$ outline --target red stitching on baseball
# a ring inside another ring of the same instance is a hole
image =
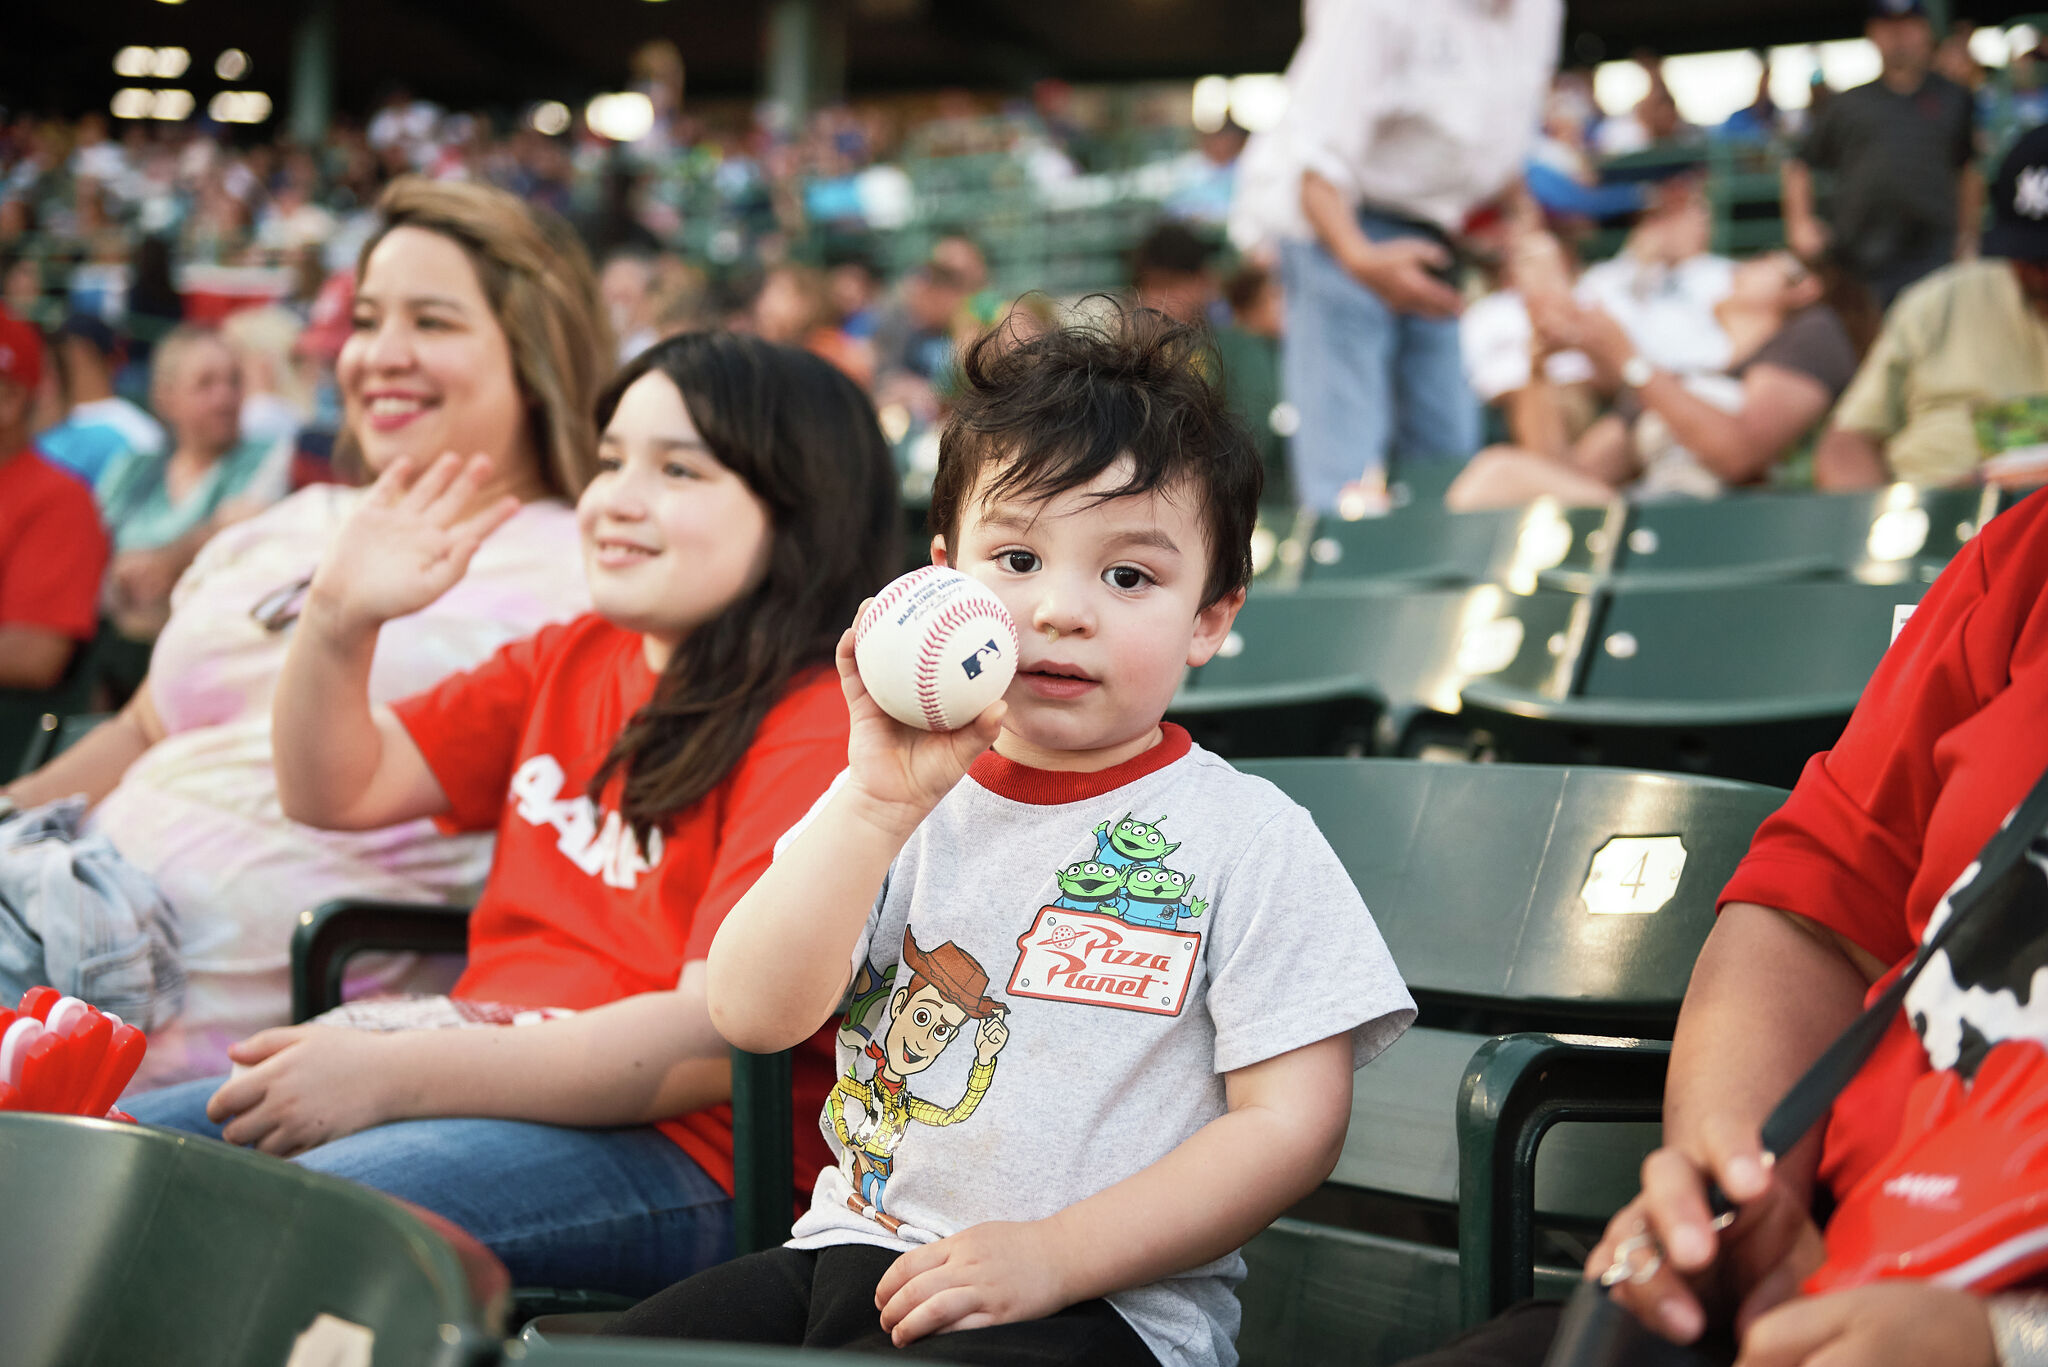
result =
[[[982,609],[974,600],[961,600],[950,604],[925,628],[915,673],[920,711],[934,731],[949,731],[954,728],[947,723],[945,712],[937,695],[936,675],[940,660],[939,640],[946,631],[962,625]]]
[[[900,577],[885,587],[869,606],[856,627],[855,642],[857,648],[872,627],[900,601],[914,589],[930,578],[940,567],[926,566]]]

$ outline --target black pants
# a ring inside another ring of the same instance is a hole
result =
[[[1401,1367],[1541,1367],[1557,1330],[1561,1304],[1530,1301],[1516,1304],[1494,1318],[1472,1328],[1433,1352],[1407,1361]]]
[[[1104,1299],[1082,1302],[1043,1319],[928,1336],[899,1350],[881,1327],[874,1299],[879,1282],[899,1255],[895,1250],[848,1243],[810,1252],[777,1247],[718,1265],[674,1285],[629,1310],[604,1331],[609,1334],[839,1349],[961,1364],[965,1367],[1097,1367],[1156,1367],[1156,1360],[1139,1336]]]

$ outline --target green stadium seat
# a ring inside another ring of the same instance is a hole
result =
[[[1418,503],[1382,517],[1350,521],[1321,518],[1307,538],[1301,569],[1301,583],[1370,581],[1415,588],[1459,586],[1495,582],[1526,592],[1540,582],[1557,587],[1585,587],[1604,564],[1598,548],[1616,541],[1608,532],[1627,516],[1624,505],[1567,508],[1545,498],[1523,509],[1457,513],[1443,510],[1440,500]]]
[[[1410,743],[1433,714],[1456,712],[1460,689],[1473,678],[1497,678],[1531,691],[1554,685],[1590,610],[1590,599],[1550,589],[1519,597],[1496,585],[1393,593],[1353,584],[1324,584],[1287,592],[1254,592],[1215,660],[1188,675],[1168,714],[1207,747],[1231,758],[1396,751]]]
[[[1755,492],[1706,501],[1677,500],[1634,505],[1611,568],[1614,584],[1638,587],[1847,576],[1878,582],[1931,578],[1997,509],[1994,501],[1981,489],[1918,489],[1904,484],[1858,493]]]
[[[17,766],[17,776],[30,774],[70,748],[91,731],[113,715],[109,713],[82,713],[60,714],[52,712],[41,715]]]
[[[1610,764],[1711,774],[1790,787],[1810,755],[1833,745],[1891,638],[1896,609],[1919,602],[1928,585],[1915,577],[1891,585],[1829,579],[1638,589],[1619,587],[1595,595],[1591,627],[1577,639],[1575,668],[1566,688],[1554,677],[1537,688],[1511,677],[1476,678],[1463,687],[1461,721],[1503,758],[1537,762]]]
[[[1364,896],[1421,1009],[1418,1025],[1356,1077],[1352,1121],[1343,1156],[1324,1190],[1250,1244],[1240,1348],[1247,1363],[1392,1362],[1433,1347],[1458,1327],[1500,1307],[1506,1286],[1562,1295],[1577,1277],[1569,1264],[1537,1262],[1539,1226],[1577,1236],[1583,1249],[1609,1213],[1633,1195],[1639,1159],[1656,1143],[1664,1051],[1695,956],[1711,925],[1714,901],[1759,823],[1785,794],[1745,783],[1603,769],[1431,764],[1397,760],[1294,759],[1246,763],[1245,770],[1269,779],[1310,810]],[[1517,1068],[1523,1054],[1506,1057],[1486,1080],[1516,1097],[1514,1110],[1491,1109],[1466,1078],[1475,1054],[1498,1033],[1556,1031],[1629,1060],[1612,1070]]]
[[[399,1203],[361,1187],[231,1146],[145,1127],[59,1116],[0,1113],[0,1201],[9,1229],[0,1269],[8,1290],[4,1337],[9,1367],[112,1367],[145,1362],[157,1367],[273,1367],[286,1361],[297,1338],[322,1312],[374,1332],[374,1367],[459,1367],[496,1361],[505,1272],[469,1240],[465,1252]]]

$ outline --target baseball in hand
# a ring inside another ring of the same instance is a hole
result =
[[[868,605],[855,627],[855,659],[864,688],[882,709],[905,724],[931,731],[950,731],[967,725],[1004,694],[1015,673],[1018,641],[1014,620],[996,595],[970,576],[950,568],[929,565],[892,581]]]

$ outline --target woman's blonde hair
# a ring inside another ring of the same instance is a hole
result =
[[[471,262],[488,303],[507,339],[519,388],[527,403],[529,430],[550,493],[574,501],[594,474],[596,449],[595,400],[611,371],[614,348],[599,300],[595,276],[586,250],[565,222],[547,210],[531,207],[507,191],[474,183],[433,181],[414,175],[392,180],[378,199],[380,227],[361,249],[356,273],[360,281],[374,249],[392,229],[411,225],[455,241]]]

